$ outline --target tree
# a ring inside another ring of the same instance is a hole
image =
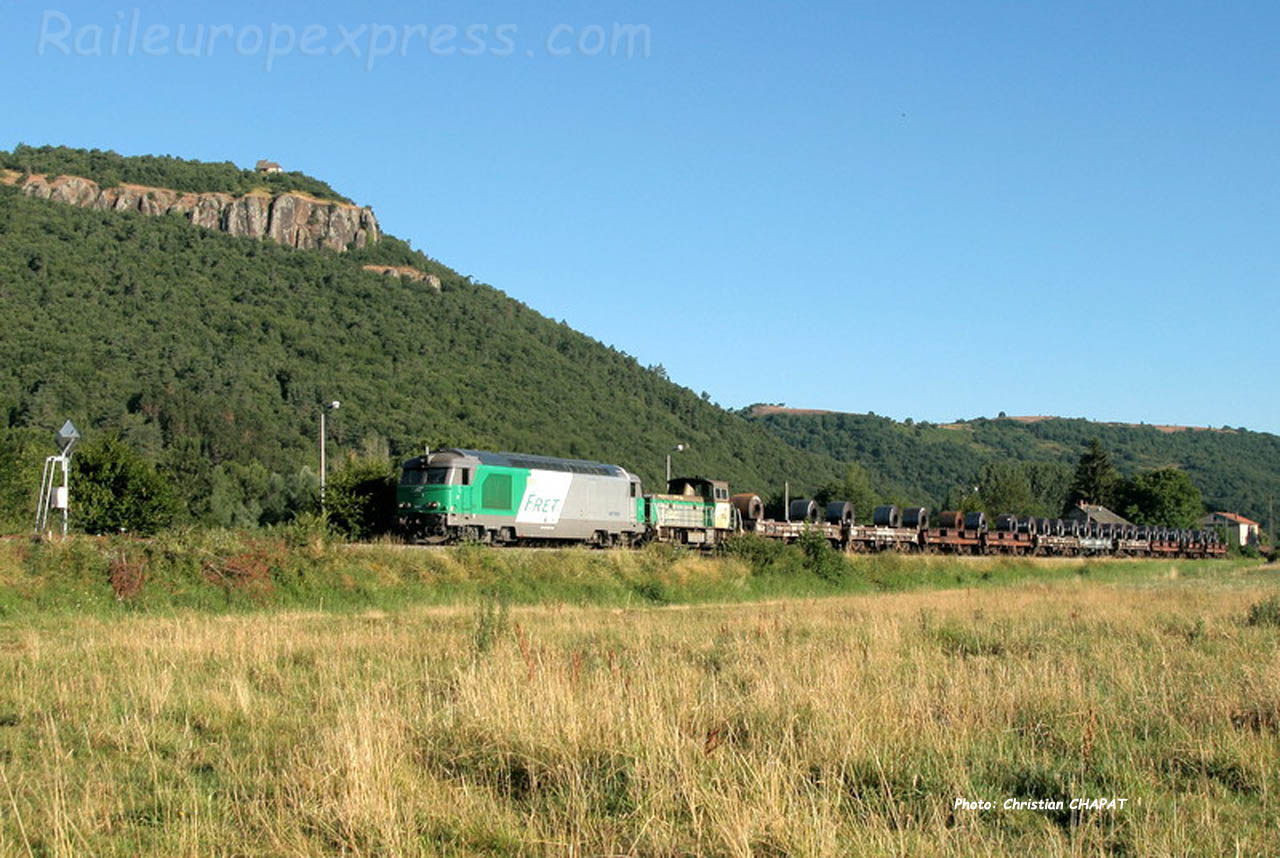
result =
[[[333,528],[351,539],[364,539],[389,532],[393,527],[396,510],[395,494],[397,479],[397,467],[389,459],[367,458],[352,458],[326,482],[325,507],[328,519]]]
[[[1064,512],[1068,512],[1080,502],[1108,506],[1114,502],[1114,492],[1118,478],[1107,451],[1103,447],[1098,439],[1091,440],[1087,449],[1081,456],[1068,492]]]
[[[1201,493],[1186,473],[1177,468],[1166,467],[1141,473],[1119,485],[1117,492],[1118,502],[1124,516],[1135,523],[1186,528],[1195,528],[1205,512]]]
[[[88,444],[72,457],[71,510],[77,524],[90,534],[125,532],[148,535],[169,524],[175,513],[175,502],[170,487],[151,462],[145,459],[115,435],[105,435]]]
[[[0,527],[6,530],[16,530],[30,526],[36,502],[36,488],[39,482],[42,454],[32,433],[9,429],[0,431]]]
[[[1030,482],[1023,468],[1015,464],[1007,462],[992,462],[986,464],[981,468],[978,479],[978,490],[982,505],[990,516],[1005,513],[1025,515],[1031,512],[1034,503]]]
[[[830,501],[850,501],[854,506],[856,521],[870,521],[874,507],[879,504],[879,496],[867,471],[858,463],[850,463],[847,468],[843,479],[826,484],[814,496],[819,503],[825,504]]]
[[[1067,497],[1072,479],[1072,470],[1068,464],[1057,462],[1024,462],[1021,467],[1028,480],[1033,501],[1031,513],[1043,517],[1056,516],[1062,508]]]

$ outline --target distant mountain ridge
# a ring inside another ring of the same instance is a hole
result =
[[[1111,421],[1096,421],[1085,418],[1068,418],[1051,415],[1004,415],[993,419],[1006,420],[1027,424],[1058,420],[1083,419],[1092,424],[1107,426],[1139,428],[1148,427],[1167,433],[1183,431],[1203,431],[1233,433],[1240,431],[1229,427],[1190,426],[1167,424],[1152,424]],[[776,414],[803,415],[844,415],[861,416],[853,413],[826,409],[804,409],[768,404],[757,404],[749,406],[746,410],[750,417],[763,417]],[[968,425],[968,421],[937,424],[940,429],[963,429]]]
[[[1131,474],[1144,469],[1171,466],[1185,470],[1203,494],[1209,508],[1238,512],[1265,524],[1280,493],[1280,436],[1241,429],[1107,423],[1059,417],[1013,417],[981,418],[946,424],[895,420],[871,414],[854,414],[764,405],[746,408],[747,417],[795,446],[864,465],[888,492],[908,502],[941,505],[952,490],[971,485],[984,464],[998,461],[1075,463],[1088,442],[1096,437],[1110,453],[1122,473]]]

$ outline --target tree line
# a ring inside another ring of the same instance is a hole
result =
[[[968,480],[951,488],[940,505],[933,508],[984,512],[990,517],[1006,513],[1047,518],[1063,517],[1080,503],[1102,505],[1134,523],[1195,529],[1206,512],[1203,496],[1186,471],[1173,467],[1146,469],[1126,477],[1119,474],[1109,453],[1097,439],[1091,440],[1074,467],[1058,462],[989,461],[981,464]],[[868,520],[871,512],[877,505],[930,506],[930,502],[906,495],[877,481],[862,464],[849,464],[842,478],[823,485],[816,497],[821,502],[838,499],[852,501],[862,521]]]

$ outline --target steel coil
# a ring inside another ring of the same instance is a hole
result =
[[[825,516],[828,523],[840,525],[853,525],[855,518],[855,514],[853,504],[846,501],[831,501],[826,505]]]
[[[902,509],[902,526],[915,529],[927,529],[929,526],[929,513],[928,508],[918,507],[910,507]]]
[[[961,511],[944,511],[939,515],[938,527],[949,529],[963,529],[965,514]]]
[[[891,527],[896,528],[902,526],[902,519],[901,512],[896,505],[883,505],[875,508],[873,515],[873,522],[875,526],[882,527]]]
[[[804,499],[798,499],[790,501],[789,516],[791,521],[816,523],[819,519],[819,509],[816,501]]]
[[[749,493],[732,495],[731,502],[738,512],[740,517],[744,522],[760,520],[764,518],[764,503],[758,495]]]

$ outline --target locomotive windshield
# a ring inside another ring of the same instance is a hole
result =
[[[455,470],[447,467],[432,467],[424,469],[408,469],[404,470],[401,481],[401,485],[443,485],[450,484],[450,474]],[[456,479],[451,482],[456,483]]]

